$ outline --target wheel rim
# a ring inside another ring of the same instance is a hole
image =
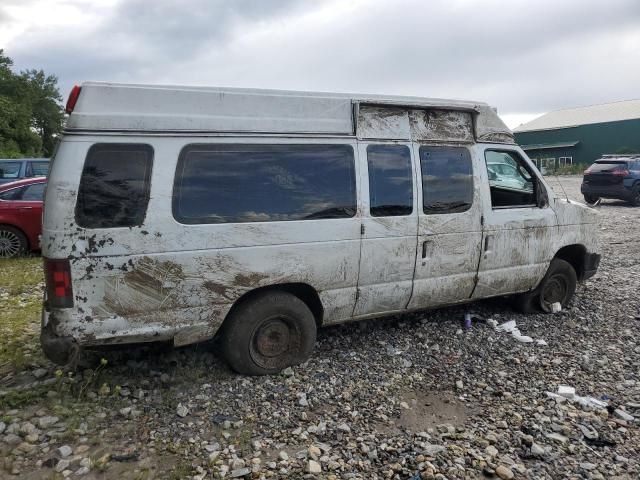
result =
[[[565,300],[569,289],[569,285],[566,279],[561,275],[554,275],[548,279],[542,291],[541,298],[542,307],[547,311],[551,311],[551,305],[555,303],[559,303],[564,306]]]
[[[6,230],[0,230],[0,257],[11,257],[15,256],[20,252],[21,248],[21,242],[19,237],[13,232]]]
[[[261,367],[267,369],[280,369],[288,366],[292,358],[294,358],[299,349],[300,343],[300,334],[293,320],[284,316],[277,316],[265,320],[254,331],[250,345],[250,354],[254,362]]]

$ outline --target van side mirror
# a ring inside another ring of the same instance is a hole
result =
[[[543,208],[549,205],[548,195],[544,186],[541,182],[537,181],[535,182],[536,192],[536,196],[537,204],[538,208]]]

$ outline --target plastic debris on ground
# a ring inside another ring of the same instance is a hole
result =
[[[473,320],[484,322],[489,322],[482,317],[476,314],[469,312],[465,314],[463,324],[464,329],[467,330],[471,329],[472,325]]]
[[[584,407],[598,409],[603,409],[607,407],[608,403],[607,401],[598,399],[590,396],[582,396],[576,395],[574,387],[559,384],[557,393],[551,392],[545,392],[548,398],[556,399],[556,402],[561,403],[568,400],[573,403],[576,403]]]
[[[522,343],[532,343],[535,341],[532,337],[522,334],[518,328],[515,320],[511,320],[506,322],[495,327],[496,331],[500,331],[504,332],[509,333],[518,341]],[[544,340],[538,340],[536,343],[539,345],[548,345]]]
[[[562,309],[562,307],[560,303],[558,302],[554,302],[556,303],[551,304],[551,309],[552,313],[557,313],[561,311]]]
[[[570,386],[563,385],[559,385],[558,388],[557,394],[567,398],[568,399],[573,399],[575,395],[575,388]]]

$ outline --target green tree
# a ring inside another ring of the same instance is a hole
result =
[[[51,75],[47,76],[42,70],[30,70],[15,74],[12,69],[13,63],[11,59],[4,55],[4,51],[0,48],[0,157],[7,158],[16,158],[28,156],[51,156],[57,137],[63,129],[64,115],[60,103],[61,99],[57,86],[57,78]]]
[[[46,76],[42,70],[29,70],[21,73],[21,77],[27,84],[30,96],[31,108],[31,126],[35,129],[39,136],[42,143],[42,150],[45,156],[51,156],[55,147],[56,137],[61,133],[64,120],[64,114],[60,104],[62,98],[57,87],[57,77],[52,75]]]

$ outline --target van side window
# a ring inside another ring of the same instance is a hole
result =
[[[353,217],[357,210],[355,175],[354,149],[348,145],[314,145],[196,144],[185,146],[180,155],[174,185],[173,214],[176,220],[185,224],[258,222],[346,218]]]
[[[148,144],[119,144],[101,143],[91,146],[86,158],[79,186],[76,210],[76,221],[79,226],[87,228],[110,228],[139,226],[143,223],[146,213],[150,189],[150,180],[153,158],[153,148]]]
[[[367,157],[369,182],[370,212],[373,217],[397,216],[410,215],[413,210],[413,186],[410,151],[406,145],[367,145]]]
[[[473,171],[470,153],[465,147],[442,147],[420,146],[420,152],[423,192],[423,210],[425,214],[446,214],[464,212],[471,207],[473,200]]]
[[[485,160],[488,176],[491,195],[492,208],[510,208],[537,207],[535,176],[530,168],[518,153],[512,151],[486,150],[485,155]]]

